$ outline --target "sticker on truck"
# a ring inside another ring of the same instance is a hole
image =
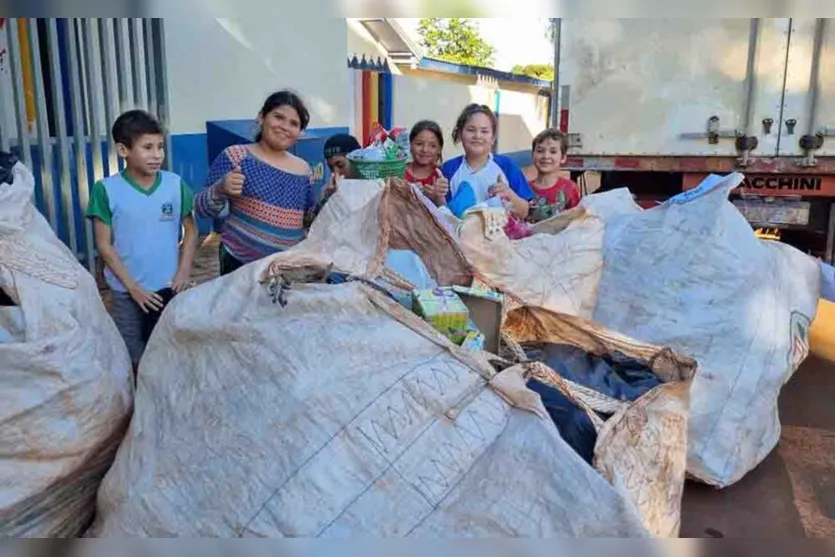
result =
[[[740,188],[740,192],[766,196],[835,197],[835,176],[826,175],[800,174],[748,174],[745,178]],[[683,190],[690,190],[698,186],[706,178],[707,174],[690,173],[683,176]]]

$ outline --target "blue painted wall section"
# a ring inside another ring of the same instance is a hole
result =
[[[515,162],[519,166],[523,168],[532,164],[532,154],[530,150],[522,150],[524,151],[519,151],[504,153],[503,154]]]
[[[380,81],[380,105],[379,114],[382,126],[389,131],[393,126],[393,95],[394,81],[391,73],[381,73],[379,77]]]
[[[207,149],[206,134],[183,134],[171,136],[171,170],[181,176],[192,189],[198,190],[203,188],[208,175],[208,167],[210,159]]]
[[[258,129],[256,121],[251,119],[243,120],[209,121],[206,125],[207,132],[206,137],[209,161],[213,161],[224,149],[232,145],[244,144],[248,144],[253,142]]]
[[[209,158],[207,149],[206,134],[183,134],[171,136],[171,170],[182,177],[194,192],[199,191],[204,188],[208,176]],[[205,219],[198,219],[198,227],[201,234],[208,234],[211,230],[211,220]]]

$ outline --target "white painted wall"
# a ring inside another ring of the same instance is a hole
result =
[[[444,159],[461,154],[461,148],[452,144],[451,132],[460,112],[466,105],[474,102],[495,108],[496,92],[494,88],[437,79],[403,75],[394,78],[394,100],[393,117],[395,125],[409,128],[419,120],[428,119],[436,121],[445,132]],[[547,99],[538,95],[506,90],[501,90],[499,112],[499,152],[529,150],[532,138],[547,126]]]
[[[548,126],[548,98],[540,95],[515,91],[502,90],[500,95],[499,110],[499,152],[506,152],[530,150],[533,137]]]
[[[205,121],[255,117],[264,100],[270,93],[283,88],[292,88],[303,97],[311,113],[310,127],[348,126],[350,118],[349,71],[346,64],[347,27],[344,18],[321,17],[313,5],[290,7],[285,3],[257,0],[247,3],[246,9],[233,9],[234,4],[220,0],[178,0],[174,2],[159,2],[158,12],[164,16],[166,62],[170,105],[170,130],[177,134],[205,132]],[[223,17],[237,13],[238,17]]]
[[[476,102],[490,106],[494,106],[494,92],[486,88],[441,80],[421,78],[413,76],[396,76],[394,80],[393,119],[394,125],[409,128],[422,119],[435,120],[445,132],[445,147],[443,155],[445,159],[462,153],[460,146],[453,145],[451,133],[460,111],[468,104]]]

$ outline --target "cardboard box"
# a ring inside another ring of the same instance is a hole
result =
[[[463,349],[464,348],[470,351],[475,351],[484,350],[485,346],[485,338],[479,331],[471,330],[461,345]]]
[[[496,292],[485,287],[477,286],[479,287],[473,287],[453,286],[452,290],[460,296],[477,297],[494,302],[502,306],[504,303],[504,296],[502,293]]]
[[[413,292],[413,311],[423,318],[441,333],[448,337],[452,341],[459,344],[466,338],[470,316],[468,308],[452,288],[443,287],[430,290],[420,290]]]
[[[501,329],[504,307],[504,296],[500,293],[480,288],[471,288],[456,286],[452,289],[467,307],[471,319],[474,323],[476,328],[484,337],[483,349],[493,354],[498,354],[500,341]]]

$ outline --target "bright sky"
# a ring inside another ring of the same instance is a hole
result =
[[[553,52],[553,47],[545,35],[547,19],[539,18],[475,18],[484,39],[495,47],[494,65],[496,69],[507,71],[517,64],[542,63],[552,62]],[[417,29],[420,18],[397,18],[400,24],[417,38]]]

